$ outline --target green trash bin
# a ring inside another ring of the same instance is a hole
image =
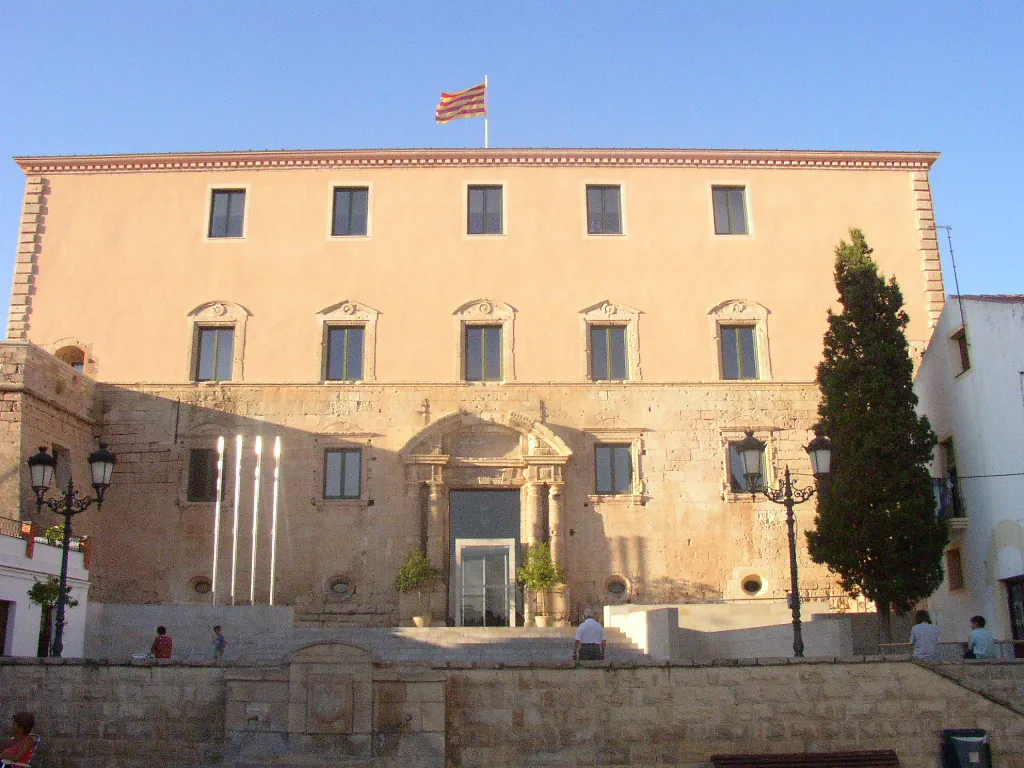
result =
[[[991,752],[986,731],[981,729],[948,729],[942,731],[943,744],[942,748],[943,768],[992,768]]]

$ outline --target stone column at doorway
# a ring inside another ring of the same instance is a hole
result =
[[[545,540],[543,519],[545,487],[542,483],[534,481],[526,484],[526,503],[524,511],[523,528],[525,543],[532,545]]]
[[[558,482],[548,484],[548,520],[552,558],[556,564],[560,564],[564,567],[566,562],[565,555],[566,540],[564,535],[563,502],[563,489],[564,483]],[[568,584],[561,588],[556,588],[553,594],[554,612],[556,619],[563,620],[568,619]]]

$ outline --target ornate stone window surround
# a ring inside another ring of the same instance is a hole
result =
[[[730,474],[730,443],[740,442],[744,439],[748,430],[753,432],[755,437],[766,443],[764,451],[762,484],[769,485],[774,484],[776,475],[776,448],[775,441],[776,427],[752,426],[738,427],[721,430],[722,462],[721,467],[722,499],[727,502],[759,502],[764,501],[763,497],[753,497],[747,492],[738,493],[732,490]]]
[[[462,196],[462,232],[463,240],[507,240],[509,232],[508,201],[508,191],[509,185],[507,179],[472,179],[464,182]],[[469,234],[469,188],[481,186],[495,186],[501,188],[502,206],[502,232],[498,234]]]
[[[247,240],[250,216],[251,192],[251,185],[247,183],[219,183],[207,185],[204,206],[205,215],[202,221],[202,238],[205,243],[222,243],[226,242],[233,243],[243,242]],[[245,201],[243,213],[243,224],[241,237],[210,237],[210,219],[212,211],[214,192],[219,191],[228,191],[231,190],[245,191]]]
[[[581,229],[584,239],[623,238],[628,235],[627,198],[627,183],[621,179],[604,179],[590,178],[582,180],[581,187],[582,213],[581,220]],[[588,229],[588,198],[587,191],[590,186],[611,187],[619,187],[620,216],[621,232],[617,233],[590,233]]]
[[[327,372],[329,336],[329,329],[333,327],[360,327],[364,328],[363,349],[363,375],[361,381],[375,381],[376,333],[379,311],[365,304],[351,300],[345,300],[320,310],[317,314],[321,341],[319,349],[317,380],[332,385],[350,385],[358,383],[354,381],[327,380]]]
[[[735,241],[740,242],[753,240],[755,236],[755,231],[753,215],[753,202],[752,185],[749,180],[729,179],[731,180],[713,180],[707,182],[707,211],[709,231],[714,241]],[[715,226],[713,191],[714,187],[742,187],[744,191],[744,201],[747,230],[747,234],[717,234]]]
[[[643,464],[645,453],[644,435],[646,430],[642,428],[615,428],[594,427],[583,430],[592,437],[591,450],[590,473],[588,477],[588,502],[592,505],[644,505],[646,498],[646,483]],[[627,494],[598,494],[594,492],[596,485],[595,469],[593,457],[596,453],[596,448],[601,445],[617,445],[629,444],[630,448],[630,456],[632,473],[631,482],[632,492]]]
[[[375,195],[374,182],[355,179],[329,181],[328,187],[326,213],[326,239],[331,242],[371,241],[373,233],[373,210]],[[336,188],[364,188],[368,189],[367,198],[367,228],[366,235],[333,235],[334,201]]]
[[[721,326],[749,326],[755,329],[755,350],[758,368],[758,378],[746,381],[772,381],[771,361],[768,334],[767,321],[770,311],[763,305],[743,299],[730,299],[715,306],[708,313],[712,340],[713,370],[717,370],[717,378],[725,381],[722,354]]]
[[[369,486],[371,480],[370,463],[372,459],[372,436],[368,433],[347,433],[335,435],[324,435],[313,440],[312,470],[310,483],[311,505],[318,509],[366,508],[374,504]],[[360,496],[356,498],[324,498],[325,453],[332,449],[360,450]]]
[[[630,306],[606,299],[579,311],[580,319],[581,347],[584,351],[583,362],[583,381],[593,381],[591,369],[591,341],[590,326],[595,325],[616,325],[626,328],[626,355],[627,373],[625,381],[642,381],[642,376],[639,337],[639,318],[642,312]],[[613,380],[600,380],[600,384],[613,385],[620,382]]]
[[[475,385],[497,384],[515,381],[514,351],[515,347],[514,326],[516,309],[504,302],[481,298],[467,302],[456,309],[454,313],[456,335],[455,376],[456,380]],[[500,326],[502,330],[502,376],[500,381],[465,382],[465,327],[474,326]]]
[[[199,348],[199,329],[211,327],[229,327],[234,328],[232,370],[231,381],[242,381],[244,372],[244,350],[246,338],[246,325],[251,312],[241,305],[230,301],[210,301],[196,307],[188,313],[191,338],[190,350],[188,359],[187,380],[206,385],[223,384],[217,381],[203,382],[195,382],[195,369]]]

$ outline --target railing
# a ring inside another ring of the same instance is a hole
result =
[[[28,521],[5,517],[0,517],[0,535],[23,539],[37,543],[58,547],[62,546],[62,536],[46,538],[43,532],[48,529],[38,524]],[[87,537],[72,536],[69,547],[70,551],[84,551]]]
[[[938,507],[936,513],[941,520],[967,517],[962,499],[957,476],[933,478],[933,489]]]
[[[4,517],[0,517],[0,535],[18,538],[22,538],[22,521],[16,519]]]

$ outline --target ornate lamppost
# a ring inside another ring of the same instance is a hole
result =
[[[766,443],[755,438],[752,431],[747,431],[745,438],[734,446],[742,461],[746,480],[752,497],[760,493],[774,503],[784,505],[787,513],[788,538],[790,562],[791,588],[789,603],[793,617],[794,657],[802,657],[804,649],[801,625],[794,506],[810,499],[816,492],[815,487],[797,488],[793,486],[789,466],[785,467],[784,475],[777,488],[772,488],[762,483],[763,472],[761,464]],[[832,444],[827,438],[817,435],[805,449],[811,458],[813,475],[819,483],[830,473]]]
[[[37,513],[44,505],[53,512],[64,517],[62,556],[58,598],[56,606],[55,628],[51,651],[52,657],[61,657],[63,650],[63,632],[67,599],[67,576],[71,530],[71,517],[84,511],[95,502],[101,508],[104,493],[111,483],[111,477],[116,460],[116,456],[101,443],[99,448],[88,457],[92,475],[92,485],[96,493],[95,497],[83,496],[74,490],[72,479],[69,474],[67,491],[57,491],[53,498],[44,498],[52,482],[57,462],[55,456],[47,452],[47,447],[40,447],[39,452],[28,459],[32,486],[36,494]]]

